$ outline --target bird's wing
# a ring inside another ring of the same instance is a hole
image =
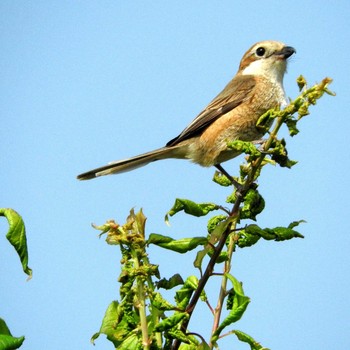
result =
[[[166,145],[167,147],[176,145],[180,142],[195,136],[203,132],[206,128],[223,115],[240,105],[243,102],[250,98],[256,84],[255,78],[251,75],[239,75],[234,78],[224,89],[218,96],[213,99],[213,100],[178,136],[171,140]]]

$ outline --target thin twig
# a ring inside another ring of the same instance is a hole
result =
[[[181,328],[185,333],[189,323],[192,313],[209,278],[212,274],[216,261],[220,254],[225,244],[228,237],[231,232],[231,225],[229,225],[223,233],[211,257],[209,262],[203,275],[199,281],[198,286],[191,299],[186,309],[189,316],[187,320],[183,323]],[[234,217],[238,216],[240,204],[242,203],[243,196],[240,196],[234,204],[233,209],[231,212],[230,217]],[[177,350],[181,344],[180,340],[176,339],[172,347],[173,350]]]

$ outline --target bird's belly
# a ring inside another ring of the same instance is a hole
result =
[[[263,135],[256,127],[257,118],[245,118],[236,114],[234,121],[229,120],[233,118],[223,118],[214,123],[207,129],[189,145],[188,157],[194,162],[206,167],[221,163],[238,156],[241,153],[227,149],[227,143],[234,140],[251,141],[259,140]]]

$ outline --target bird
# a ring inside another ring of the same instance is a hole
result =
[[[80,180],[87,180],[107,175],[127,172],[146,165],[151,162],[166,159],[186,159],[205,167],[215,166],[221,173],[232,179],[220,164],[237,156],[241,153],[227,148],[228,142],[236,140],[249,141],[261,140],[264,132],[256,127],[257,122],[260,116],[269,110],[275,108],[281,108],[287,104],[287,100],[283,85],[283,78],[287,68],[287,60],[297,51],[291,46],[287,46],[283,42],[267,40],[256,43],[250,47],[241,59],[237,73],[234,77],[225,87],[179,135],[169,141],[164,147],[126,159],[112,162],[101,167],[82,173],[76,177]]]

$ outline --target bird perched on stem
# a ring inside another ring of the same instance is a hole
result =
[[[78,180],[86,180],[101,176],[126,172],[143,166],[154,161],[171,158],[178,159],[186,159],[205,167],[214,166],[226,175],[230,177],[226,171],[222,168],[221,163],[233,158],[240,154],[236,151],[228,149],[227,143],[234,140],[251,141],[259,140],[263,136],[262,131],[257,128],[256,124],[260,116],[272,108],[278,108],[286,104],[286,98],[283,86],[283,79],[287,66],[287,59],[296,52],[294,48],[277,41],[263,41],[255,44],[246,52],[241,60],[237,74],[217,96],[209,104],[178,136],[171,140],[163,147],[128,159],[112,162],[106,165],[78,175]]]

